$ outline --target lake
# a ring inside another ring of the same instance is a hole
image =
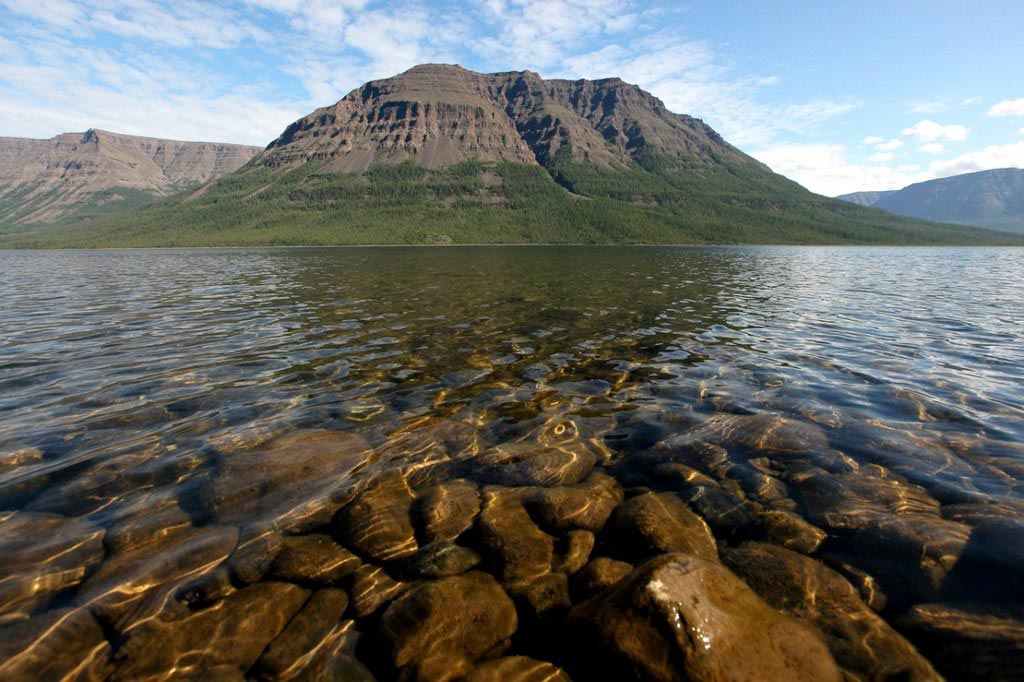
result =
[[[271,679],[591,679],[603,670],[644,677],[704,664],[739,675],[743,665],[800,676],[799,660],[862,678],[1013,679],[1024,655],[1024,250],[988,248],[666,247],[413,247],[0,252],[0,678],[163,679],[168,675]],[[779,642],[813,648],[777,661],[760,637],[777,626]]]

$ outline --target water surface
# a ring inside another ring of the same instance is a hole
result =
[[[985,584],[981,526],[997,546],[1024,535],[1017,526],[990,529],[994,519],[1024,519],[1024,249],[454,247],[36,252],[0,252],[0,515],[15,562],[0,569],[0,626],[13,627],[86,610],[102,625],[90,649],[102,678],[129,656],[119,650],[134,628],[198,580],[230,565],[225,595],[251,584],[232,562],[249,543],[273,533],[337,533],[337,514],[362,488],[395,473],[416,496],[450,478],[482,486],[569,483],[560,459],[537,481],[493,464],[524,459],[515,448],[551,448],[578,459],[580,447],[631,496],[650,490],[677,494],[708,519],[721,548],[761,539],[758,516],[772,510],[798,515],[828,537],[804,551],[846,576],[870,603],[872,588],[887,594],[875,608],[933,658],[942,638],[913,618],[914,608],[936,603],[1019,626],[1013,581]],[[937,520],[926,541],[885,525],[906,513]],[[722,491],[748,516],[733,522],[692,488]],[[408,568],[358,551],[364,564],[383,564],[399,580]],[[690,475],[658,470],[652,459],[684,466]],[[616,552],[599,532],[596,555]],[[154,570],[154,557],[181,570]],[[540,654],[516,639],[512,651]],[[719,448],[721,459],[693,454]],[[351,627],[367,629],[369,613]]]

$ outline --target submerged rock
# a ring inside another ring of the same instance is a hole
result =
[[[550,571],[553,562],[554,538],[540,530],[534,523],[524,507],[520,496],[508,489],[494,489],[485,491],[483,508],[477,520],[476,532],[480,552],[502,582],[524,582],[538,577]]]
[[[327,585],[334,584],[357,570],[362,562],[358,557],[339,545],[330,536],[318,534],[311,534],[284,538],[279,552],[270,568],[271,576],[292,582],[311,583]]]
[[[758,530],[762,538],[768,542],[795,551],[805,554],[813,554],[827,537],[825,532],[806,521],[798,515],[791,512],[779,510],[774,510],[766,513],[759,518],[757,522]]]
[[[591,597],[614,585],[631,573],[633,569],[632,564],[605,557],[600,557],[592,560],[573,578],[573,593],[577,598],[573,601],[580,601]]]
[[[520,441],[501,445],[483,453],[473,460],[474,477],[487,483],[511,486],[529,486],[533,485],[550,486],[571,485],[579,482],[591,471],[598,461],[597,455],[583,443],[578,442],[555,446],[547,446],[529,441]]]
[[[645,493],[626,500],[617,508],[610,524],[611,548],[630,557],[643,558],[663,553],[683,552],[713,561],[717,561],[717,549],[715,541],[706,523],[672,493]]]
[[[472,572],[422,584],[390,605],[381,618],[381,633],[387,641],[391,663],[404,679],[422,680],[451,679],[453,671],[468,670],[473,662],[511,636],[517,628],[516,611],[511,600],[491,576],[480,572]]]
[[[413,502],[415,497],[405,478],[399,472],[389,472],[372,481],[353,501],[335,516],[333,525],[343,544],[375,562],[384,562],[409,556],[416,553],[418,546],[410,516]]]
[[[453,480],[435,486],[425,491],[415,505],[415,515],[418,526],[426,542],[443,541],[452,541],[471,527],[480,509],[480,494],[475,486],[465,480]]]
[[[0,680],[74,680],[78,682],[91,682],[105,679],[109,671],[110,646],[99,623],[86,608],[52,610],[42,615],[0,628]]]
[[[306,600],[309,591],[288,583],[264,582],[240,590],[207,608],[173,620],[150,619],[134,629],[117,651],[115,659],[118,665],[111,680],[161,680],[170,669],[181,675],[203,678],[206,671],[222,666],[232,666],[241,673],[251,668],[268,644],[273,641]]]
[[[538,489],[527,501],[530,511],[536,515],[544,526],[555,531],[565,531],[575,529],[585,530],[595,533],[601,530],[614,510],[623,501],[623,492],[615,479],[601,472],[595,472],[581,483],[571,486],[559,486]]]
[[[570,682],[570,678],[559,668],[551,663],[522,656],[511,656],[493,660],[482,664],[473,670],[466,678],[466,682]]]
[[[349,602],[348,595],[341,589],[324,589],[314,593],[296,615],[261,654],[255,667],[257,677],[269,680],[290,677],[309,664],[304,657],[319,648],[339,624]]]
[[[68,518],[59,515],[24,512],[0,512],[0,555],[2,563],[0,578],[0,623],[27,618],[44,606],[55,596],[80,584],[86,576],[104,557],[103,530],[88,521]]]
[[[863,603],[854,587],[841,576],[815,560],[777,546],[759,543],[748,543],[738,548],[722,550],[722,560],[772,606],[815,627],[821,634],[836,660],[851,678],[865,680],[899,679],[912,680],[937,680],[941,679],[928,662],[909,643]]]
[[[355,571],[352,577],[351,598],[352,612],[356,618],[363,618],[370,615],[412,587],[409,583],[399,581],[393,578],[381,568],[368,564],[364,564]]]
[[[584,668],[598,679],[625,679],[718,681],[731,680],[805,680],[840,681],[841,674],[824,643],[811,629],[769,607],[740,579],[723,566],[688,554],[670,554],[649,561],[613,588],[573,608],[569,618],[576,645],[575,653]]]
[[[564,573],[552,572],[539,577],[528,582],[506,585],[508,591],[516,605],[522,623],[531,625],[541,620],[551,620],[564,616],[570,606],[568,579]]]
[[[438,541],[424,547],[411,559],[407,565],[409,569],[427,578],[438,578],[456,575],[466,572],[480,563],[481,559],[479,555],[470,549],[448,542]]]
[[[200,501],[215,521],[250,522],[260,519],[292,532],[327,522],[339,505],[333,498],[339,489],[347,487],[346,481],[352,472],[365,462],[371,451],[363,437],[350,432],[322,430],[301,430],[287,433],[253,450],[221,453],[217,477],[200,492]]]
[[[557,545],[552,569],[570,575],[574,574],[585,566],[595,545],[595,538],[593,533],[582,530],[574,530],[568,532],[564,538],[560,538]]]
[[[996,682],[1012,682],[1020,679],[1020,671],[1024,669],[1024,620],[991,614],[991,606],[987,604],[969,605],[949,605],[936,603],[914,605],[896,624],[926,654],[939,670],[951,680],[975,679]]]

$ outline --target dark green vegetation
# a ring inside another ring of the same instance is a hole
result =
[[[872,206],[897,214],[929,220],[962,224],[1024,234],[1024,170],[1011,168],[976,172],[918,183],[893,192],[864,192],[838,197],[845,200]]]
[[[812,194],[795,183],[753,164],[682,169],[664,158],[646,154],[629,168],[611,169],[570,162],[568,148],[550,158],[547,167],[470,161],[439,170],[428,170],[412,164],[376,165],[363,174],[324,172],[322,164],[308,163],[288,170],[248,166],[193,193],[184,194],[135,210],[105,215],[101,210],[48,226],[0,227],[0,245],[18,247],[90,247],[459,243],[609,243],[1004,244],[1024,242],[1011,235],[914,220]]]

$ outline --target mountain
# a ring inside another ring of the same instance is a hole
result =
[[[943,222],[956,223],[1024,234],[1024,170],[1009,168],[970,173],[913,184],[898,191],[885,193],[872,205],[896,214]],[[849,200],[856,195],[846,195],[838,198]]]
[[[884,197],[894,192],[894,190],[885,190],[881,191],[864,191],[841,195],[835,198],[864,206],[874,206]]]
[[[236,170],[261,150],[257,147],[207,142],[188,142],[131,136],[92,129],[82,133],[66,133],[47,140],[0,137],[0,224],[23,224],[48,222],[75,215],[109,211],[140,204],[196,186]]]
[[[31,227],[0,235],[0,245],[45,246],[487,243],[968,243],[1013,240],[1005,235],[909,219],[813,194],[732,146],[700,119],[670,112],[658,98],[617,78],[594,80],[546,80],[529,71],[479,74],[455,65],[421,65],[397,76],[368,83],[294,123],[242,168],[197,189],[140,209],[83,222]]]

